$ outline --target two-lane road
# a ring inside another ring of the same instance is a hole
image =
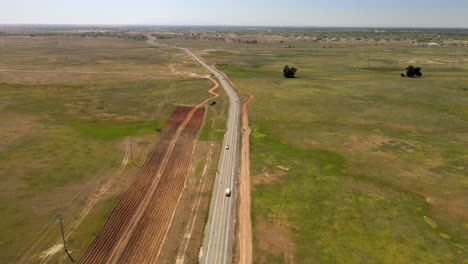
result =
[[[226,131],[224,138],[222,151],[218,165],[218,172],[216,176],[210,207],[209,217],[205,232],[202,251],[200,255],[200,262],[209,264],[232,263],[232,252],[234,241],[234,225],[236,202],[237,195],[236,188],[236,178],[238,171],[238,163],[240,144],[240,120],[241,108],[238,95],[222,73],[213,67],[205,63],[203,60],[188,49],[181,48],[194,58],[199,63],[213,74],[219,81],[229,97],[229,107]],[[232,189],[231,197],[226,197],[226,188]],[[229,146],[228,150],[226,146]]]

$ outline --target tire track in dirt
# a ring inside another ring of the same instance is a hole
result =
[[[184,186],[191,158],[194,142],[202,122],[205,109],[200,107],[177,107],[169,119],[163,130],[156,146],[139,172],[135,180],[114,209],[99,233],[80,259],[78,263],[132,263],[155,262],[158,256],[165,235],[170,225],[179,199]]]

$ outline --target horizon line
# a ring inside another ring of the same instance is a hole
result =
[[[233,25],[225,24],[227,25],[219,24],[155,24],[147,23],[149,24],[139,23],[117,24],[109,23],[0,23],[0,26],[105,26],[109,27],[130,26],[134,27],[143,26],[168,27],[230,27],[253,28],[257,27],[262,28],[351,28],[359,28],[382,29],[468,29],[468,27],[456,27],[434,26],[319,26],[289,25],[285,26],[273,25]]]

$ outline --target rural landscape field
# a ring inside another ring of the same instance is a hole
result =
[[[0,202],[2,221],[0,228],[0,255],[1,263],[46,261],[50,262],[67,261],[62,249],[57,213],[61,212],[72,257],[78,258],[92,240],[148,155],[168,117],[177,105],[195,105],[210,97],[208,90],[214,85],[209,80],[193,75],[194,71],[203,76],[205,72],[179,50],[163,50],[141,41],[105,37],[95,38],[52,36],[5,36],[0,39],[0,89],[2,105],[0,132],[4,140],[1,146],[1,157],[4,168],[1,172],[1,186]],[[207,117],[207,126],[200,135],[206,141],[210,139],[213,115],[211,111]],[[218,101],[219,112],[222,116],[222,100]],[[215,126],[222,128],[222,121]]]
[[[242,89],[256,96],[250,105],[249,116],[253,131],[251,136],[252,208],[255,263],[328,263],[463,263],[467,256],[467,202],[468,114],[468,49],[462,45],[427,47],[416,45],[418,38],[431,38],[431,34],[328,33],[311,33],[304,37],[283,37],[274,42],[242,45],[205,40],[170,39],[166,41],[178,45],[193,45],[203,57],[228,75]],[[424,77],[419,79],[400,78],[400,74],[411,64],[423,67]],[[280,71],[287,64],[298,67],[296,79],[284,79]],[[242,34],[240,38],[266,40],[273,37],[249,32]],[[322,40],[311,40],[315,36],[320,36]],[[466,43],[466,37],[461,36],[462,43]]]
[[[391,1],[242,1],[95,1],[23,0],[2,3],[0,13],[0,264],[64,263],[261,264],[342,264],[381,263],[468,264],[468,19],[468,3],[456,0],[415,2]]]

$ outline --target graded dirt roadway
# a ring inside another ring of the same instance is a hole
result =
[[[184,187],[190,164],[194,142],[203,120],[205,108],[201,107],[182,107],[178,106],[167,122],[154,149],[132,183],[128,190],[123,196],[92,243],[80,259],[78,263],[156,263],[161,247],[173,218],[174,213]]]
[[[249,127],[248,112],[248,104],[255,98],[250,92],[248,100],[243,103],[242,108],[242,127],[243,131],[242,140],[241,163],[239,190],[239,199],[238,218],[239,222],[238,227],[238,264],[251,264],[253,261],[252,228],[251,217],[251,197],[250,174],[250,154],[249,150],[250,148],[249,139],[251,132],[251,128]]]
[[[238,166],[240,143],[240,116],[241,110],[238,96],[234,89],[226,79],[224,75],[213,67],[209,65],[188,49],[181,48],[194,58],[199,63],[213,74],[220,82],[229,97],[229,104],[228,117],[225,136],[224,135],[223,146],[229,146],[228,149],[223,147],[218,166],[218,172],[215,181],[211,203],[209,216],[205,231],[205,236],[202,248],[200,254],[200,263],[231,263],[234,240],[234,229],[235,209],[237,193],[235,180],[238,173]],[[231,188],[232,192],[231,198],[224,195],[227,188]]]

